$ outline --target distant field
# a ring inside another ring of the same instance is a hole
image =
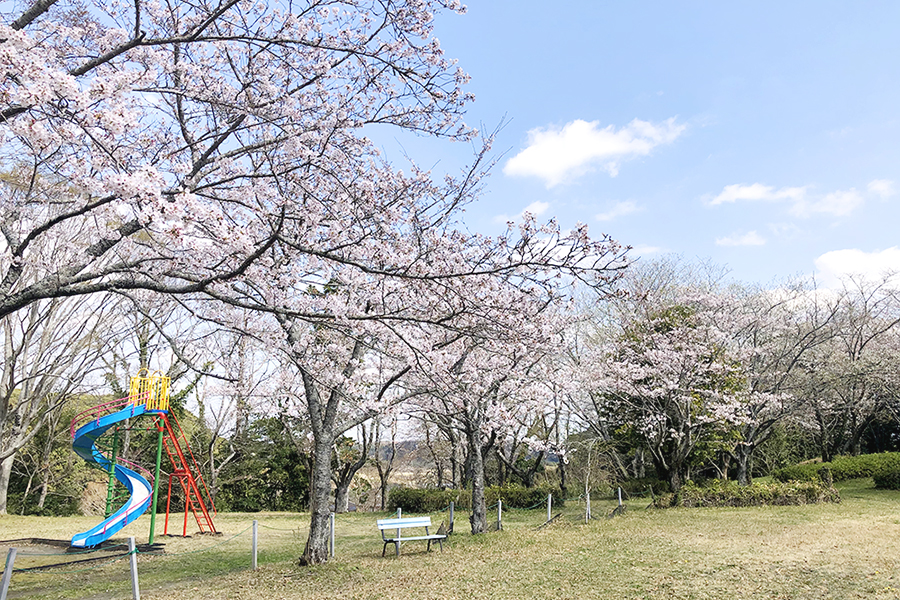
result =
[[[337,515],[336,558],[325,566],[309,569],[296,566],[295,559],[302,551],[307,528],[307,515],[274,513],[220,515],[217,523],[223,537],[166,538],[166,556],[141,555],[138,562],[143,600],[200,598],[261,600],[298,599],[554,599],[686,598],[692,599],[775,598],[779,599],[844,598],[900,599],[900,492],[874,491],[871,480],[856,480],[840,486],[843,502],[837,505],[732,509],[691,509],[647,510],[645,500],[630,501],[626,515],[585,524],[578,519],[583,507],[570,503],[557,523],[536,531],[546,516],[545,510],[506,512],[503,531],[476,537],[469,535],[465,513],[456,513],[456,531],[444,552],[425,553],[424,542],[406,543],[402,557],[380,557],[382,547],[375,524],[377,513]],[[101,599],[131,598],[128,562],[124,560],[105,565],[75,564],[49,572],[15,572],[12,581],[10,599],[92,598]],[[22,537],[66,538],[96,522],[96,518],[46,518],[9,516],[0,518],[0,540]],[[52,548],[20,546],[17,568],[81,558],[73,556],[34,556],[58,551]],[[250,525],[253,518],[260,520],[260,571],[249,572]],[[145,543],[149,520],[145,517],[123,531]],[[594,502],[594,515],[610,512],[613,502]],[[436,522],[447,513],[434,513]],[[0,545],[4,558],[8,547]]]

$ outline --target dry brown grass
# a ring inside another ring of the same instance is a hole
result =
[[[381,545],[372,514],[338,515],[337,559],[314,569],[295,566],[305,538],[306,516],[281,514],[223,515],[218,524],[227,534],[220,538],[168,539],[165,556],[140,556],[142,596],[145,600],[204,598],[236,600],[415,598],[419,599],[562,598],[716,598],[861,598],[900,599],[900,493],[875,491],[870,481],[844,485],[842,504],[795,507],[645,510],[646,501],[634,501],[625,516],[584,524],[578,522],[579,507],[568,505],[563,519],[540,531],[534,530],[546,514],[540,510],[505,514],[505,531],[474,537],[466,534],[465,514],[457,514],[457,532],[443,552],[424,553],[424,542],[408,543],[401,558],[380,558]],[[126,561],[77,574],[15,573],[11,598],[130,598]],[[69,535],[91,519],[0,518],[0,540],[23,535],[54,537]],[[260,519],[260,571],[249,572],[249,532],[232,538],[250,525],[251,518]],[[125,533],[145,540],[148,520],[142,519]]]

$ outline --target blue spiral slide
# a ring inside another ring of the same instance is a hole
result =
[[[127,487],[129,494],[129,499],[121,508],[90,530],[74,535],[71,542],[72,547],[93,547],[107,540],[124,527],[135,520],[147,510],[151,502],[152,488],[148,480],[132,469],[116,464],[114,473],[115,477]],[[98,450],[95,443],[109,428],[122,421],[145,414],[146,408],[144,404],[127,406],[123,409],[93,420],[78,428],[74,435],[73,450],[86,461],[94,463],[108,471],[111,461]]]

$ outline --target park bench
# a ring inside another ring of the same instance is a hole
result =
[[[443,548],[442,542],[447,536],[442,533],[430,534],[429,529],[432,525],[430,516],[416,517],[380,519],[376,522],[381,533],[384,544],[382,555],[385,555],[387,545],[393,543],[395,546],[396,555],[400,556],[400,542],[419,540],[428,540],[427,551],[430,551],[431,545],[433,541],[438,541],[442,552]],[[402,535],[401,530],[411,528],[424,528],[426,535],[410,536],[406,537]],[[385,532],[389,530],[395,531],[395,537],[387,537]]]

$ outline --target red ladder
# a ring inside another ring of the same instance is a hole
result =
[[[173,472],[169,475],[164,533],[167,536],[173,484],[173,479],[177,480],[183,490],[184,498],[184,513],[183,536],[187,536],[188,513],[193,514],[201,533],[217,533],[212,519],[217,513],[209,491],[202,477],[200,469],[192,453],[187,439],[174,413],[159,413],[157,425],[164,433],[163,445],[173,467]]]

